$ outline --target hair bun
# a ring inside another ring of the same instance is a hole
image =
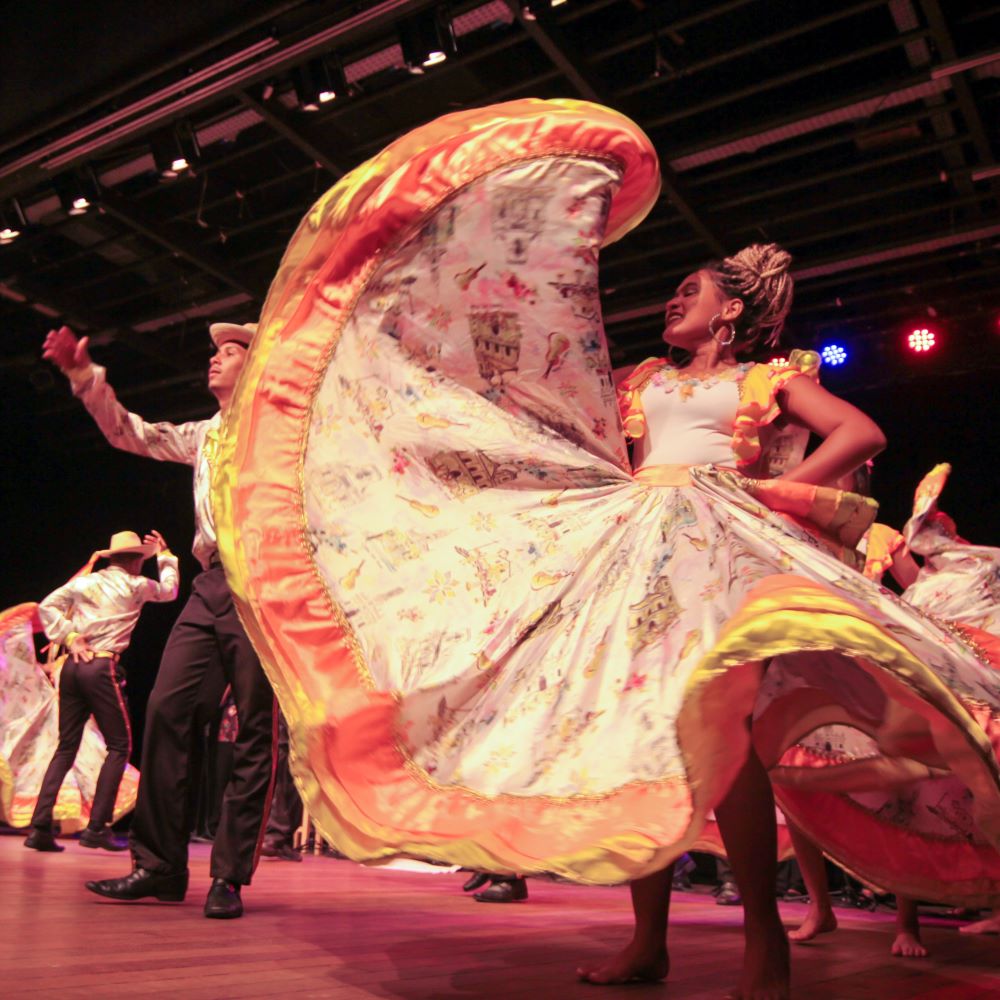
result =
[[[746,314],[745,320],[751,343],[762,336],[771,345],[777,341],[791,306],[794,285],[790,270],[793,256],[776,243],[749,245],[721,262],[718,269],[727,293],[736,295],[743,300]]]
[[[751,244],[735,256],[746,255],[746,266],[762,280],[766,280],[779,277],[790,270],[792,259],[791,254],[775,243],[768,244]]]

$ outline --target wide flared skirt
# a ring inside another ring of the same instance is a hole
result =
[[[972,794],[978,825],[994,842],[1000,833],[1000,776],[994,751],[970,707],[975,700],[1000,706],[998,686],[968,647],[835,558],[801,515],[824,513],[826,528],[848,543],[865,529],[849,496],[804,488],[781,515],[782,488],[709,467],[631,474],[615,400],[597,293],[597,255],[608,231],[622,232],[641,218],[656,190],[655,158],[644,135],[615,114],[575,102],[519,102],[442,119],[391,147],[316,204],[293,240],[271,292],[219,442],[214,498],[220,548],[235,598],[288,721],[293,771],[311,817],[342,853],[367,863],[407,856],[496,871],[551,872],[583,882],[614,883],[652,873],[694,844],[746,758],[755,711],[754,739],[769,764],[817,726],[848,721],[871,735],[882,754],[955,773]]]
[[[58,690],[37,661],[32,633],[32,621],[37,605],[28,603],[0,612],[0,819],[14,827],[26,827],[30,823],[45,772],[58,746],[59,734]],[[89,719],[76,758],[60,789],[53,815],[64,834],[76,832],[88,825],[98,777],[107,752],[106,745],[94,720]],[[134,809],[139,779],[139,772],[129,764],[124,772],[115,803],[114,820]]]

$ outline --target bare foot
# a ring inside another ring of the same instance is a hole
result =
[[[787,1000],[790,996],[790,963],[788,939],[780,922],[776,917],[773,925],[753,930],[747,925],[743,970],[740,986],[726,995],[729,1000]]]
[[[669,957],[665,947],[653,948],[644,948],[633,940],[625,949],[611,959],[599,964],[589,964],[581,966],[577,969],[578,979],[591,984],[600,985],[621,984],[633,982],[659,982],[667,977],[669,970]]]
[[[827,908],[822,910],[811,905],[801,925],[787,934],[790,941],[800,943],[811,940],[820,934],[832,932],[836,930],[838,926],[837,918],[831,909]]]
[[[901,931],[896,935],[891,948],[891,953],[896,956],[915,958],[927,957],[929,953],[917,934],[911,931]]]
[[[973,935],[986,934],[1000,934],[1000,911],[994,913],[989,917],[961,927],[959,928],[960,933]]]

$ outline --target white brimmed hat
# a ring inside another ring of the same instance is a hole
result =
[[[257,329],[257,323],[238,324],[226,322],[210,323],[209,330],[210,336],[217,349],[227,342],[236,342],[245,347],[249,346]]]
[[[157,547],[155,543],[143,544],[138,535],[132,531],[122,531],[112,535],[109,547],[104,550],[100,550],[94,555],[104,558],[114,555],[123,554],[137,554],[147,558],[153,555]]]

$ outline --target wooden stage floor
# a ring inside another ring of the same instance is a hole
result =
[[[62,854],[39,854],[23,849],[20,837],[0,836],[0,994],[3,998],[82,997],[266,998],[403,998],[409,1000],[456,998],[579,998],[662,997],[666,1000],[717,1000],[734,983],[740,949],[741,910],[716,907],[710,895],[676,894],[672,910],[671,951],[674,969],[668,984],[600,988],[575,982],[573,972],[579,959],[605,954],[625,942],[630,924],[627,889],[586,888],[533,880],[528,902],[503,906],[479,904],[461,894],[462,874],[428,874],[364,868],[324,857],[307,857],[303,863],[265,862],[244,894],[247,914],[238,921],[206,921],[199,912],[209,883],[206,846],[193,845],[191,891],[185,904],[103,902],[83,889],[83,880],[127,874],[128,856],[89,851],[70,841]],[[929,921],[924,935],[933,957],[911,960],[891,958],[892,914],[838,910],[842,930],[793,950],[793,995],[811,1000],[897,1000],[903,998],[966,1000],[1000,996],[1000,937],[964,937],[945,921]],[[782,904],[787,925],[795,925],[805,908],[800,904]]]

